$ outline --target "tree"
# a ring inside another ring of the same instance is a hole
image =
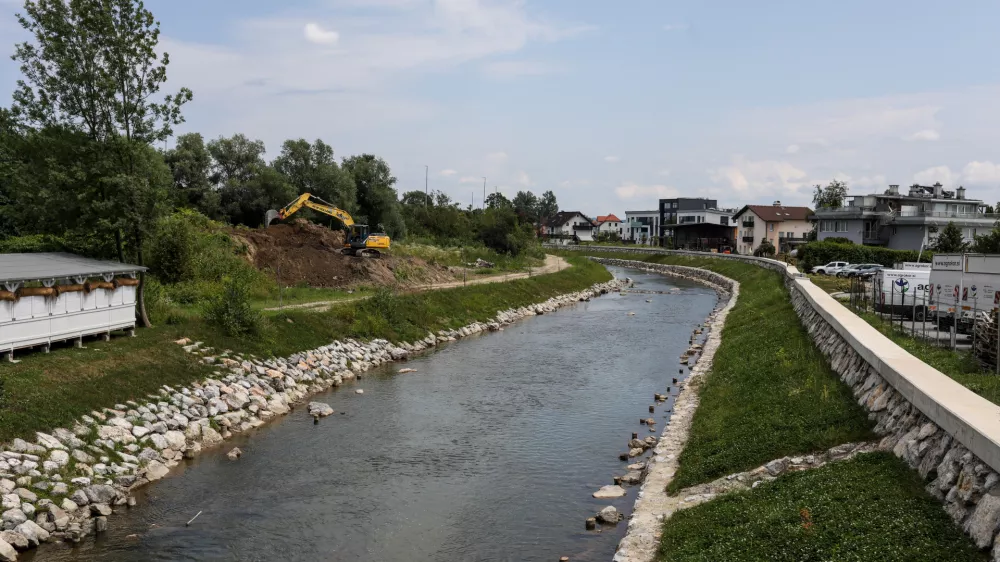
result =
[[[522,223],[535,224],[537,221],[539,209],[539,199],[530,191],[518,191],[512,202],[515,212]]]
[[[429,207],[435,205],[434,196],[423,191],[412,190],[403,194],[401,198],[401,204],[405,207]]]
[[[545,191],[538,201],[535,222],[538,227],[552,219],[558,212],[558,204],[555,196],[552,191]]]
[[[252,227],[262,226],[267,210],[281,208],[296,197],[295,189],[289,184],[286,177],[270,166],[264,165],[256,170],[255,175],[245,182],[231,181],[219,190],[221,213],[233,224],[240,224]]]
[[[775,247],[770,240],[764,239],[758,247],[754,252],[754,255],[760,257],[770,257],[775,255],[776,251]]]
[[[239,185],[248,183],[256,177],[266,165],[263,156],[265,152],[265,146],[262,140],[251,140],[241,133],[229,138],[221,137],[208,143],[207,148],[212,158],[213,164],[210,180],[218,189],[228,185]]]
[[[956,253],[965,251],[967,245],[963,238],[962,230],[953,222],[949,222],[940,232],[937,239],[934,243],[934,251],[941,253]]]
[[[14,95],[13,113],[35,128],[58,128],[82,132],[116,158],[116,167],[98,182],[97,198],[81,198],[79,193],[64,195],[78,198],[83,206],[103,205],[105,212],[101,217],[114,233],[119,259],[124,259],[123,236],[136,244],[135,253],[141,266],[143,237],[157,217],[146,213],[162,212],[162,205],[154,204],[157,197],[166,193],[160,190],[161,169],[150,160],[149,144],[169,138],[173,126],[182,122],[181,108],[193,95],[185,87],[157,102],[152,99],[166,81],[167,53],[158,56],[159,24],[139,0],[26,0],[18,21],[34,39],[17,45],[13,59],[19,62],[23,78],[18,80]],[[145,276],[141,274],[138,292],[139,316],[143,325],[150,326],[144,303]]]
[[[217,192],[213,190],[211,181],[212,157],[206,146],[202,135],[197,132],[177,136],[175,147],[164,153],[164,160],[171,170],[173,178],[173,187],[171,198],[175,207],[185,207],[195,209],[209,217],[218,218],[219,197]]]
[[[312,145],[304,139],[284,141],[281,153],[272,164],[275,169],[286,177],[288,181],[299,194],[310,193],[350,212],[356,209],[356,188],[351,176],[337,165],[332,147],[317,139]]]
[[[975,240],[970,249],[972,252],[988,254],[1000,254],[1000,223],[997,223],[989,233],[975,236]]]
[[[814,196],[813,200],[814,204],[817,208],[841,208],[847,195],[847,183],[834,179],[826,187],[822,187],[818,184],[814,186]]]
[[[343,159],[342,166],[352,177],[357,189],[359,217],[365,219],[374,231],[381,227],[392,237],[402,237],[405,233],[405,223],[399,208],[397,193],[394,187],[396,180],[386,162],[382,159],[370,154],[363,154]]]
[[[532,236],[530,225],[520,225],[512,207],[500,207],[498,208],[489,208],[481,215],[477,235],[480,241],[489,248],[497,252],[517,256],[529,246]]]
[[[488,194],[485,201],[487,208],[494,209],[513,209],[512,203],[502,193],[494,192],[495,193]]]

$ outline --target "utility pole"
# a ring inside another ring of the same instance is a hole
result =
[[[483,210],[485,210],[486,189],[486,182],[487,178],[485,176],[483,177],[484,181],[484,185],[483,206]]]
[[[429,182],[428,177],[429,179],[429,166],[425,165],[425,208],[429,203],[429,192],[428,188]]]

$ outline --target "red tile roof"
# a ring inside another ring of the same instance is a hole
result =
[[[605,222],[621,222],[621,220],[613,214],[611,214],[604,216],[597,216],[596,221],[599,225]]]
[[[749,210],[753,211],[761,220],[774,222],[792,220],[806,220],[813,214],[813,210],[807,207],[796,207],[765,205],[747,205],[734,216],[734,220]]]

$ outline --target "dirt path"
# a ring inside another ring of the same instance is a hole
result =
[[[558,272],[570,266],[563,257],[547,254],[543,266],[538,268],[533,268],[527,272],[501,274],[486,276],[479,276],[469,272],[466,280],[442,282],[412,287],[406,292],[416,292],[454,288],[469,285],[504,282]],[[369,298],[367,295],[358,297],[329,301],[321,301],[284,306],[283,309],[309,309],[318,312],[326,311],[333,305],[347,303]],[[277,307],[263,309],[269,311],[279,311]]]

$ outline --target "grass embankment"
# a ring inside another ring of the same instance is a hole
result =
[[[851,292],[851,279],[844,278],[840,278],[830,275],[819,275],[809,274],[809,279],[817,286],[828,293]]]
[[[986,559],[953,523],[937,501],[925,492],[920,477],[889,453],[872,453],[814,470],[792,473],[750,491],[730,494],[693,508],[675,513],[664,527],[658,561],[730,561],[759,560],[796,562],[836,560],[883,561],[981,561]]]
[[[859,315],[895,343],[911,354],[974,392],[996,404],[1000,404],[1000,379],[995,372],[985,372],[970,351],[956,351],[935,345],[900,330],[897,324],[890,323],[873,313],[860,313]]]
[[[753,265],[715,258],[650,255],[644,261],[706,268],[736,280],[741,284],[739,299],[728,317],[710,374],[704,381],[700,395],[701,403],[693,419],[689,440],[680,457],[680,468],[670,487],[673,491],[759,466],[779,457],[822,450],[842,443],[872,439],[871,423],[861,408],[855,403],[850,390],[831,369],[800,323],[779,274]],[[636,259],[635,255],[619,255],[624,259]]]
[[[0,442],[19,437],[33,437],[34,432],[63,426],[87,412],[155,392],[162,385],[181,385],[202,378],[212,371],[171,342],[186,336],[221,350],[225,349],[262,356],[284,356],[346,337],[409,340],[425,337],[428,331],[455,328],[491,317],[500,310],[526,305],[611,279],[605,268],[579,257],[569,258],[574,267],[553,274],[504,283],[480,285],[408,295],[395,295],[384,291],[367,300],[345,303],[326,312],[294,311],[266,314],[270,328],[263,339],[230,339],[198,317],[177,317],[178,324],[161,324],[152,329],[138,331],[136,338],[115,337],[111,342],[88,341],[84,350],[68,346],[56,347],[51,354],[34,353],[21,355],[22,363],[0,366],[4,386],[0,411]]]

